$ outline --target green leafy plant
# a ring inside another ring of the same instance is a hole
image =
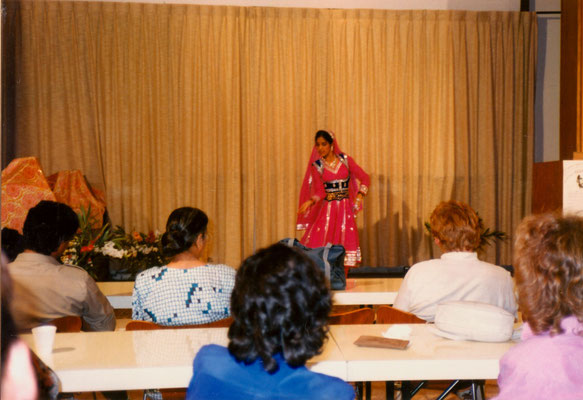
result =
[[[103,260],[96,248],[104,245],[112,236],[109,224],[105,224],[99,229],[94,229],[95,223],[95,218],[91,216],[91,209],[90,206],[86,209],[81,206],[81,212],[78,216],[79,220],[79,228],[77,233],[69,243],[68,247],[63,253],[61,257],[61,261],[66,264],[75,265],[84,269],[95,279],[100,278],[99,266],[103,266],[106,260]]]
[[[165,264],[160,249],[160,235],[153,232],[146,234],[134,231],[130,235],[120,226],[116,226],[113,230],[108,222],[100,229],[93,229],[94,221],[90,214],[90,208],[86,209],[82,208],[80,214],[78,214],[80,226],[78,231],[61,257],[63,263],[79,266],[87,271],[96,280],[122,278],[133,280],[138,273],[153,266],[160,266]],[[115,276],[109,277],[110,266],[115,266]]]

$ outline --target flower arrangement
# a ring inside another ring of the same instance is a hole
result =
[[[61,261],[67,264],[76,265],[84,269],[96,280],[110,279],[119,280],[133,280],[138,273],[153,266],[159,266],[165,263],[160,250],[160,235],[153,232],[146,234],[134,231],[129,235],[120,225],[112,229],[109,223],[105,224],[101,229],[93,229],[94,223],[90,214],[90,210],[82,208],[79,217],[80,228],[61,257]]]
[[[99,253],[109,258],[110,262],[110,272],[113,274],[112,279],[126,279],[133,280],[138,273],[150,267],[164,265],[165,263],[160,250],[160,235],[151,231],[147,234],[134,231],[129,235],[121,226],[117,226],[113,231],[109,240],[105,241],[102,246],[95,248]]]
[[[109,224],[105,224],[101,229],[94,229],[94,219],[90,213],[90,206],[87,210],[82,207],[81,212],[78,216],[79,220],[79,229],[61,256],[61,262],[67,264],[79,266],[84,269],[95,279],[99,279],[103,276],[102,267],[106,261],[99,257],[99,253],[95,251],[96,247],[102,246],[111,236]]]

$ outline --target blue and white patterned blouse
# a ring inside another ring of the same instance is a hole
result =
[[[172,326],[208,323],[228,317],[230,313],[230,297],[234,285],[236,271],[229,266],[218,264],[216,265],[206,265],[187,269],[169,268],[167,266],[151,268],[142,272],[137,276],[134,286],[132,300],[132,319],[149,321],[162,325]]]

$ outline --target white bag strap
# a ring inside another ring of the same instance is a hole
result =
[[[332,243],[327,243],[324,250],[323,255],[323,259],[325,267],[325,275],[329,282],[331,278],[331,267],[328,261],[328,258],[329,252],[332,246]]]

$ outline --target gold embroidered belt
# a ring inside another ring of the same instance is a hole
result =
[[[328,201],[341,200],[349,197],[349,191],[347,190],[344,190],[340,191],[330,192],[326,193],[326,195],[325,200]]]

